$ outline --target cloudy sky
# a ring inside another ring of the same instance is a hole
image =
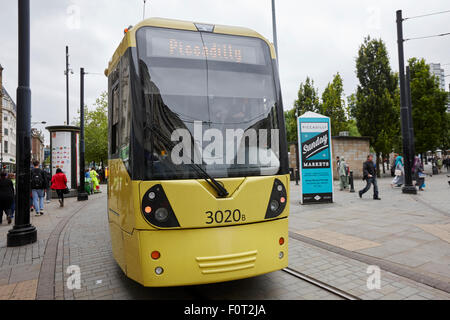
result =
[[[441,11],[450,10],[450,2],[446,0],[381,0],[377,1],[351,0],[317,0],[313,1],[291,0],[277,0],[278,37],[281,80],[285,109],[291,108],[296,97],[299,85],[308,75],[312,78],[321,93],[337,71],[343,76],[346,96],[353,93],[358,83],[355,73],[355,60],[358,49],[365,36],[380,37],[386,42],[391,60],[391,68],[398,70],[395,15],[396,9],[403,9],[404,18]],[[107,80],[102,74],[115,49],[123,37],[123,29],[142,20],[143,12],[143,0],[33,0],[31,4],[31,26],[32,30],[31,57],[32,121],[46,121],[50,125],[62,124],[66,118],[65,93],[65,46],[70,45],[70,62],[74,73],[70,81],[70,121],[77,115],[76,111],[79,107],[79,68],[83,67],[92,74],[86,77],[86,104],[91,105],[102,91],[107,90]],[[252,28],[272,41],[271,0],[147,0],[147,17],[161,17],[219,24],[243,26]],[[0,63],[4,68],[4,85],[15,100],[17,85],[17,0],[0,0]],[[429,62],[440,62],[448,75],[450,73],[450,36],[430,39],[407,42],[405,46],[405,57],[423,57]],[[450,13],[406,21],[404,27],[405,38],[450,32]]]

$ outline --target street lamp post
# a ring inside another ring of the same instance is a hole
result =
[[[73,74],[73,72],[69,64],[69,48],[70,47],[66,46],[66,68],[65,72],[66,80],[66,118],[66,125],[69,125],[69,73],[72,74]]]
[[[19,63],[17,98],[17,135],[16,139],[17,155],[16,202],[16,214],[14,227],[7,233],[7,247],[15,247],[30,244],[36,242],[37,238],[37,230],[30,222],[30,196],[31,188],[30,184],[31,172],[30,164],[31,160],[31,101],[30,78],[30,0],[18,0],[18,7],[19,25],[18,23]]]
[[[77,196],[78,201],[84,201],[88,200],[88,195],[85,190],[85,149],[84,126],[84,77],[85,73],[84,68],[80,68],[80,162],[79,167],[80,165],[80,183],[78,193],[78,198]]]
[[[417,194],[417,190],[412,184],[411,157],[411,139],[414,138],[410,136],[409,121],[408,100],[406,94],[405,72],[404,59],[404,50],[403,46],[404,42],[403,33],[403,24],[402,11],[398,10],[396,13],[397,19],[397,29],[398,45],[399,65],[400,91],[401,98],[400,100],[401,108],[401,124],[404,159],[405,177],[405,184],[402,190],[403,193],[412,194]]]
[[[273,41],[277,57],[277,62],[278,60],[278,47],[277,34],[276,17],[275,0],[272,0],[272,15],[273,33]]]

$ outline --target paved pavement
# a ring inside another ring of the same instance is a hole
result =
[[[450,289],[450,187],[447,182],[447,175],[441,174],[426,178],[426,190],[416,195],[407,195],[402,193],[400,188],[390,188],[391,178],[379,179],[378,183],[380,191],[381,201],[374,201],[370,190],[361,200],[358,196],[358,190],[362,189],[365,184],[362,180],[355,181],[356,192],[340,191],[336,182],[335,186],[335,202],[331,204],[308,206],[299,205],[300,197],[299,187],[291,182],[291,202],[290,231],[301,236],[342,249],[338,252],[353,252],[363,256],[379,258],[416,274],[415,281],[424,276],[441,282],[441,286]]]
[[[443,289],[449,284],[450,272],[449,264],[450,254],[447,227],[450,223],[450,189],[443,174],[427,178],[427,191],[416,196],[403,195],[400,190],[389,188],[390,179],[379,180],[382,200],[375,202],[367,196],[360,200],[356,194],[336,191],[334,205],[302,206],[298,203],[299,191],[293,182],[291,186],[291,204],[289,264],[294,269],[364,299],[450,299],[450,294]],[[106,211],[106,193],[92,196],[88,202],[78,202],[74,199],[67,199],[65,209],[58,208],[56,199],[47,208],[47,214],[41,217],[32,217],[32,222],[38,229],[38,243],[20,248],[6,248],[6,235],[10,227],[0,225],[0,299],[219,299],[340,299],[335,295],[280,271],[254,278],[217,284],[175,288],[145,288],[124,276],[112,257]],[[79,266],[81,273],[81,289],[70,290],[67,285],[69,266]],[[372,265],[378,265],[381,269],[380,289],[368,289],[368,268]],[[356,189],[362,188],[362,181],[356,181]]]

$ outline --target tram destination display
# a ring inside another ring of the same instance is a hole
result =
[[[196,38],[183,36],[183,33],[179,34],[167,34],[167,37],[148,35],[147,54],[152,57],[176,58],[183,59],[204,60],[206,59],[211,61],[240,63],[244,64],[263,65],[265,62],[264,57],[261,53],[261,40],[246,38],[228,39],[222,35],[220,36],[212,35],[204,36],[202,41],[200,37]]]
[[[298,118],[299,148],[301,179],[301,189],[302,195],[301,200],[302,204],[321,203],[329,203],[333,202],[333,175],[331,155],[331,137],[330,133],[331,127],[329,118],[315,113],[309,112]]]

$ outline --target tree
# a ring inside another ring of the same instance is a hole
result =
[[[103,92],[93,105],[95,109],[90,111],[85,105],[85,161],[88,163],[94,162],[99,163],[108,159],[108,97],[106,92]],[[80,123],[78,119],[75,123],[78,127]]]
[[[285,116],[286,131],[287,137],[287,141],[290,142],[297,142],[298,140],[297,135],[298,137],[297,127],[297,123],[296,110],[297,109],[293,108],[289,110],[284,112]]]
[[[391,70],[388,53],[384,42],[380,39],[371,40],[369,36],[364,39],[364,43],[360,46],[356,63],[357,76],[360,83],[357,88],[355,104],[351,107],[351,113],[357,122],[358,131],[364,136],[370,137],[370,142],[377,155],[377,170],[379,175],[380,171],[379,160],[381,154],[388,154],[392,149],[394,138],[398,135],[400,123],[399,118],[400,111],[399,104],[399,98],[398,77]]]
[[[433,151],[439,147],[443,147],[444,137],[449,135],[445,131],[447,128],[447,118],[446,111],[447,93],[439,88],[438,80],[430,72],[429,66],[424,59],[411,58],[409,61],[411,76],[411,87],[412,109],[413,120],[415,140],[415,148],[417,153],[424,154],[429,150]]]
[[[301,83],[298,93],[298,99],[294,103],[294,108],[298,111],[298,115],[300,116],[309,111],[315,112],[319,112],[319,101],[318,90],[314,86],[314,81],[307,76],[305,83]]]
[[[334,77],[333,81],[327,85],[322,95],[322,102],[319,108],[320,113],[330,118],[331,126],[331,132],[332,136],[337,136],[342,131],[348,131],[348,126],[347,119],[345,109],[345,102],[343,98],[344,94],[343,87],[343,80],[338,72]]]

